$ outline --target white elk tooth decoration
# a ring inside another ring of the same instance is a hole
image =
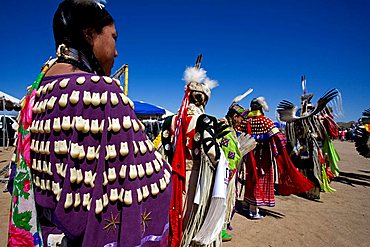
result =
[[[87,207],[88,203],[89,205],[90,197],[90,193],[85,193],[87,194],[83,194],[83,204],[81,204],[85,207]]]
[[[38,128],[40,134],[41,132],[43,135],[44,131],[44,120],[41,120],[39,126],[39,130]]]
[[[146,172],[147,176],[151,176],[153,173],[153,168],[151,162],[147,162],[146,165]]]
[[[73,202],[73,198],[72,193],[67,193],[66,195],[66,199],[64,204],[64,208],[66,209],[72,206]]]
[[[83,118],[81,117],[83,116],[77,116],[75,119],[75,126],[77,130],[82,132],[84,129],[85,123]]]
[[[51,191],[51,181],[50,180],[46,180],[46,190]]]
[[[121,165],[121,166],[119,174],[120,178],[124,179],[126,177],[126,173],[127,167],[126,165]]]
[[[41,112],[44,112],[42,113],[46,112],[47,107],[48,99],[45,99],[45,100],[41,102],[40,106],[41,108]]]
[[[90,105],[92,100],[91,95],[92,94],[88,91],[84,91],[83,96],[83,101],[86,106]]]
[[[96,92],[92,93],[92,95],[91,102],[93,106],[98,106],[100,103],[100,94],[98,93],[94,93]]]
[[[151,191],[152,195],[156,196],[159,192],[159,189],[156,183],[152,183],[151,186]]]
[[[48,85],[50,84],[46,84],[42,89],[42,94],[45,95],[46,95],[46,94],[48,90]]]
[[[144,177],[145,173],[144,169],[142,165],[143,164],[138,164],[140,165],[137,165],[138,174],[139,178],[140,178]]]
[[[40,186],[41,190],[45,190],[46,188],[45,184],[45,180],[43,179],[41,179],[40,184]]]
[[[80,169],[78,169],[77,172],[76,176],[77,175],[76,183],[79,184],[83,181],[83,179],[82,170]]]
[[[96,159],[99,159],[100,153],[100,145],[99,145],[96,150]]]
[[[36,176],[36,182],[35,183],[36,187],[40,187],[40,177]]]
[[[53,173],[51,167],[51,162],[48,163],[48,168],[46,173],[51,176],[53,175]]]
[[[144,143],[144,141],[139,141],[139,146],[140,152],[142,155],[146,153],[147,152],[147,148]]]
[[[64,131],[68,131],[70,129],[71,125],[70,116],[63,116],[62,121],[62,128]]]
[[[110,100],[111,100],[111,104],[114,106],[118,104],[119,102],[118,98],[116,93],[111,92],[110,95],[111,95]]]
[[[68,149],[66,140],[62,140],[64,141],[59,141],[60,147],[60,154],[66,154],[68,153]]]
[[[134,110],[134,105],[133,101],[129,98],[128,97],[128,102],[132,110]]]
[[[81,145],[79,147],[79,152],[78,159],[81,160],[85,158],[85,154],[84,147],[85,146]]]
[[[58,97],[52,96],[47,103],[47,105],[46,105],[48,110],[52,110],[54,108],[57,98]]]
[[[66,106],[68,102],[68,94],[66,93],[64,94],[62,94],[59,100],[59,106],[63,108],[66,107]]]
[[[71,168],[70,169],[70,181],[71,183],[75,183],[77,180],[77,171],[75,167]]]
[[[140,127],[137,121],[135,120],[137,119],[131,119],[132,123],[132,126],[135,132],[137,132],[140,128]]]
[[[79,97],[80,93],[81,92],[77,91],[74,90],[71,95],[70,98],[70,100],[71,104],[75,105],[76,104],[79,102]]]
[[[130,165],[130,169],[129,174],[130,179],[134,180],[137,176],[137,170],[135,165]]]
[[[159,172],[161,168],[161,167],[157,159],[156,159],[154,160],[153,161],[154,167],[157,173],[158,172]]]
[[[118,189],[116,188],[112,189],[110,191],[110,201],[114,202],[118,200]]]
[[[87,160],[94,160],[96,156],[95,151],[95,147],[93,146],[89,146],[87,150],[87,154],[86,156]]]
[[[106,192],[103,196],[103,207],[106,207],[107,206],[109,202],[107,193]]]
[[[94,75],[96,76],[91,76],[91,81],[95,83],[99,82],[100,78],[100,76]]]
[[[163,192],[164,191],[166,187],[166,183],[164,178],[162,178],[158,181],[160,181],[160,188]]]
[[[149,152],[152,152],[154,147],[153,143],[149,140],[145,140],[146,145],[148,146]]]
[[[35,148],[34,152],[37,153],[39,153],[39,142],[37,139],[35,143]]]
[[[127,142],[121,142],[120,145],[120,154],[123,156],[125,156],[129,153],[128,144]]]
[[[108,168],[108,179],[111,183],[112,182],[116,180],[116,173],[115,168]]]
[[[124,116],[123,119],[123,126],[125,130],[126,128],[126,130],[131,128],[132,125],[131,122],[130,116]]]
[[[89,119],[85,119],[84,122],[84,130],[83,128],[82,133],[87,133],[91,130],[90,129]]]
[[[98,199],[97,201],[96,199],[95,212],[96,214],[100,214],[103,210],[103,206],[102,199]]]
[[[133,143],[134,151],[135,156],[137,154],[139,150],[135,141],[131,142]]]
[[[103,184],[105,187],[108,183],[108,181],[106,171],[104,171],[103,174]]]
[[[74,207],[78,207],[79,206],[81,202],[80,193],[76,193],[75,196]]]
[[[86,80],[87,79],[83,76],[80,76],[82,77],[79,77],[76,79],[76,83],[80,85],[84,84]]]
[[[49,84],[48,87],[49,92],[51,92],[54,88],[55,84],[59,81],[57,80],[55,80]]]
[[[122,202],[124,202],[124,198],[125,190],[122,188],[121,187],[120,193],[118,197],[118,199]]]
[[[143,198],[142,193],[140,188],[137,188],[138,203],[140,203],[141,202]]]
[[[101,122],[99,129],[100,133],[103,133],[105,124],[105,121],[104,118]]]
[[[118,132],[120,129],[121,128],[120,123],[118,118],[113,118],[112,121],[112,128],[113,132]]]
[[[110,117],[108,117],[108,126],[107,131],[111,131],[112,127],[112,122]]]
[[[44,86],[42,85],[37,89],[36,93],[37,97],[40,97],[41,95],[42,90]]]
[[[107,76],[103,76],[104,81],[108,84],[111,84],[113,80],[111,80],[113,79]]]
[[[99,131],[99,127],[98,120],[96,119],[92,120],[91,121],[91,126],[90,130],[93,134],[97,134]]]
[[[126,190],[125,192],[124,199],[124,203],[127,205],[131,205],[132,203],[132,194],[131,190]]]
[[[39,150],[40,154],[45,154],[44,147],[45,143],[44,145],[44,141],[42,141],[40,142],[40,146]]]
[[[50,133],[51,132],[50,125],[51,120],[50,119],[46,119],[48,120],[45,120],[44,128],[44,132],[46,133]]]
[[[39,172],[42,172],[42,161],[41,160],[37,160],[37,166],[36,170]]]
[[[60,81],[59,85],[61,88],[65,88],[68,84],[70,79],[68,78],[63,79],[62,81]]]
[[[128,97],[123,93],[120,93],[120,95],[124,104],[127,105],[129,101]]]
[[[93,178],[92,171],[86,171],[84,172],[85,174],[84,179],[84,183],[87,185],[91,185],[92,179]]]
[[[61,128],[60,119],[59,117],[55,118],[54,117],[53,126],[53,130],[57,132],[60,132]]]
[[[143,187],[143,198],[146,199],[149,195],[149,191],[147,185],[146,185],[144,186]]]
[[[79,154],[79,147],[78,143],[71,143],[71,149],[70,154],[72,158],[78,158]]]
[[[108,99],[107,98],[108,92],[107,91],[101,94],[100,103],[104,105],[107,103]]]
[[[48,163],[44,160],[42,163],[42,171],[45,173],[49,172],[48,171]]]

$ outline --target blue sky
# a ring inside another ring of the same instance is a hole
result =
[[[202,67],[207,71],[210,78],[219,81],[219,86],[212,91],[212,96],[206,108],[206,113],[219,117],[223,117],[233,98],[251,87],[255,91],[239,103],[247,108],[252,97],[265,96],[271,111],[266,115],[274,119],[276,106],[281,100],[286,99],[298,104],[301,93],[300,75],[306,74],[308,91],[314,94],[314,102],[328,90],[335,87],[341,91],[343,99],[344,117],[336,120],[341,121],[358,120],[363,110],[370,107],[370,1],[366,0],[347,1],[341,0],[280,1],[216,0],[137,0],[133,1],[111,0],[105,5],[114,18],[119,35],[117,48],[119,55],[116,60],[114,70],[125,63],[129,63],[129,96],[134,100],[141,100],[162,106],[174,112],[179,108],[183,95],[184,83],[181,78],[186,67],[193,65],[198,54],[203,53]],[[24,95],[26,86],[32,83],[39,72],[40,67],[47,58],[55,54],[52,30],[52,18],[59,1],[55,0],[19,1],[5,1],[0,9],[1,36],[0,43],[2,57],[0,61],[1,69],[0,90],[20,98]]]

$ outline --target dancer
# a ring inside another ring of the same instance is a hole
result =
[[[256,144],[255,140],[247,133],[242,134],[240,130],[241,128],[243,118],[246,111],[237,103],[252,92],[252,88],[245,93],[235,98],[226,115],[227,127],[218,137],[218,140],[228,162],[229,168],[229,181],[227,189],[227,205],[226,210],[224,227],[222,231],[222,242],[230,241],[232,238],[231,234],[227,233],[227,229],[231,229],[231,220],[233,211],[234,211],[236,199],[236,180],[238,167],[243,156],[255,148]]]
[[[359,119],[358,123],[355,129],[355,143],[356,149],[360,155],[361,155],[367,158],[370,158],[370,108],[362,112],[363,116],[363,117]]]
[[[274,187],[274,179],[278,184],[278,192],[282,195],[288,195],[306,191],[312,188],[313,184],[297,171],[290,159],[285,147],[286,143],[285,137],[268,117],[264,116],[264,111],[268,111],[268,105],[263,97],[253,98],[250,104],[250,108],[247,115],[245,132],[250,133],[257,143],[257,147],[242,160],[246,163],[246,185],[244,199],[249,205],[249,215],[251,219],[259,219],[264,216],[259,212],[259,206],[275,206]],[[276,179],[274,178],[274,165],[277,169]]]
[[[301,100],[301,109],[288,101],[284,100],[279,104],[277,110],[280,120],[286,123],[286,130],[288,142],[288,147],[293,161],[303,174],[308,178],[315,183],[315,187],[310,191],[305,192],[308,199],[320,199],[320,191],[331,192],[336,191],[329,186],[325,166],[325,157],[326,155],[330,165],[330,170],[336,176],[340,175],[338,166],[339,156],[333,145],[330,136],[334,137],[338,131],[338,127],[334,121],[333,117],[333,113],[341,111],[341,95],[337,89],[333,89],[327,92],[324,96],[320,98],[314,107],[311,102],[313,94],[309,94],[307,90],[305,77],[303,75],[301,79],[303,93]],[[333,102],[332,107],[327,106],[329,102]]]
[[[123,92],[119,81],[109,77],[114,59],[117,55],[116,46],[117,33],[111,16],[99,1],[91,1],[64,0],[59,6],[54,16],[53,28],[58,57],[46,63],[40,75],[30,88],[24,100],[20,116],[19,139],[17,150],[17,165],[11,209],[8,246],[84,246],[88,247],[117,246],[163,246],[167,245],[168,229],[168,216],[171,193],[171,168],[154,149],[152,143],[147,139],[141,123],[137,119],[133,110],[133,103]]]
[[[173,183],[173,190],[170,214],[171,233],[170,240],[170,246],[174,247],[179,246],[220,245],[220,237],[225,215],[226,185],[227,178],[225,172],[227,168],[227,162],[216,141],[217,119],[204,113],[204,109],[211,95],[211,89],[215,87],[218,83],[207,78],[205,69],[200,68],[201,55],[199,56],[195,67],[190,67],[185,70],[184,77],[186,84],[184,97],[178,115],[166,119],[162,129],[162,140],[165,156],[172,165],[173,173],[172,177]]]

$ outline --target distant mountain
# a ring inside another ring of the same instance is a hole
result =
[[[348,122],[337,122],[338,125],[342,128],[349,128],[355,123],[357,123],[355,121],[352,121]]]

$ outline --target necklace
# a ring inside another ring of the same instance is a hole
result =
[[[58,46],[58,47],[56,55],[57,55],[57,62],[60,63],[67,63],[79,68],[80,69],[84,71],[90,72],[94,72],[93,71],[85,55],[81,52],[73,48],[68,48],[63,44],[62,44]]]

